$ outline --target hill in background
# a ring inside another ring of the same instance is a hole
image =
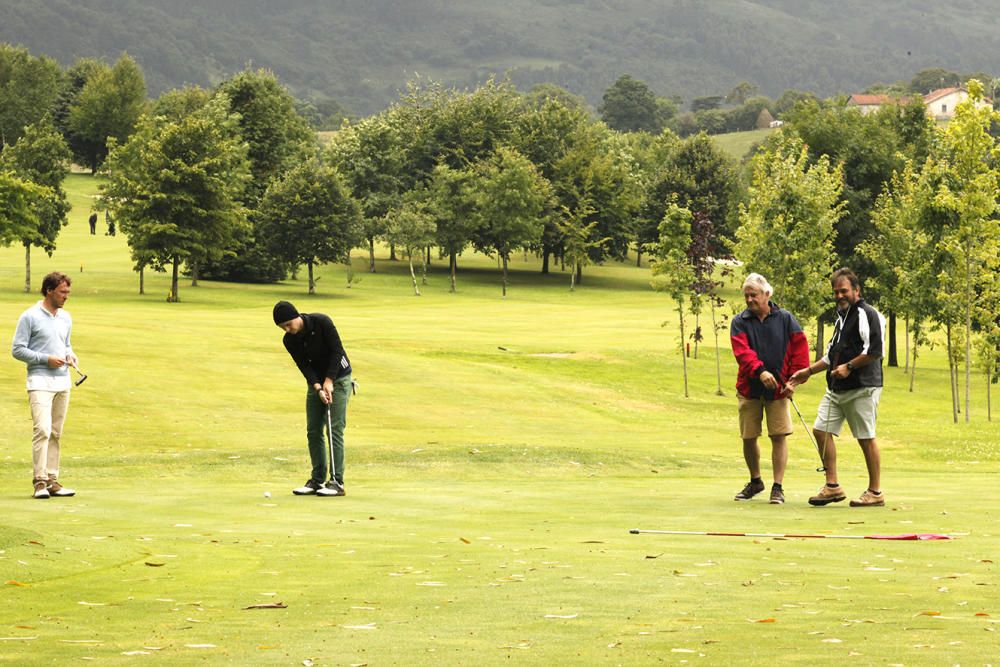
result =
[[[598,105],[604,90],[624,72],[644,81],[659,95],[685,98],[724,94],[741,81],[749,81],[773,98],[789,87],[825,95],[860,90],[874,83],[907,79],[919,70],[936,67],[965,72],[1000,72],[1000,52],[995,48],[996,8],[995,0],[954,0],[945,4],[895,0],[874,3],[863,0],[517,0],[467,0],[458,4],[441,0],[200,0],[0,0],[0,40],[24,45],[68,65],[77,57],[104,57],[111,61],[126,50],[144,67],[151,95],[187,83],[212,85],[248,65],[273,69],[299,98],[334,99],[356,114],[374,113],[395,99],[406,81],[419,75],[461,87],[473,86],[494,73],[507,73],[521,90],[543,81],[558,84]]]

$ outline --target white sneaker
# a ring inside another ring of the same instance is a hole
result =
[[[47,482],[43,480],[41,481],[35,481],[34,486],[33,498],[38,499],[46,499],[50,498],[50,494],[47,488]]]
[[[76,494],[75,490],[64,487],[55,480],[51,480],[47,486],[47,490],[50,496],[55,497],[70,497]]]
[[[342,496],[346,495],[346,491],[343,485],[338,482],[332,480],[327,482],[324,486],[316,491],[316,495],[325,497],[338,496]]]
[[[322,487],[320,484],[311,479],[310,479],[301,487],[293,489],[292,493],[296,495],[315,495]]]

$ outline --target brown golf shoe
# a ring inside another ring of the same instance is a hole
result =
[[[834,487],[830,487],[824,484],[816,495],[809,498],[808,503],[814,506],[823,506],[835,502],[840,502],[846,499],[846,495],[840,485]]]
[[[884,506],[885,504],[884,496],[881,492],[875,493],[871,489],[867,489],[858,499],[853,499],[849,502],[851,507],[869,507]]]

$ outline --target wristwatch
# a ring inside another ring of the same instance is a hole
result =
[[[855,371],[855,367],[852,362],[848,361],[846,365],[848,369],[849,370],[853,372],[854,369]]]

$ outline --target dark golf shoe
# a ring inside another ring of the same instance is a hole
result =
[[[332,480],[327,482],[324,486],[316,491],[316,495],[324,497],[337,496],[342,496],[346,495],[346,491],[344,487],[341,483]]]
[[[752,481],[747,483],[743,489],[734,496],[734,500],[738,501],[747,500],[764,491],[765,487],[763,481],[757,482]]]
[[[316,495],[318,491],[323,488],[322,484],[314,480],[310,479],[301,487],[293,489],[292,493],[296,495]]]

